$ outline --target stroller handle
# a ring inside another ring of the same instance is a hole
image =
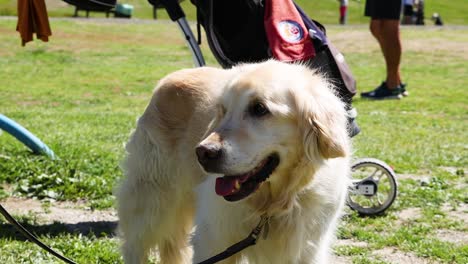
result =
[[[190,50],[191,50],[193,59],[194,59],[194,63],[196,67],[201,67],[205,65],[205,62],[202,53],[186,19],[185,14],[182,9],[180,5],[178,0],[148,0],[149,3],[155,7],[161,6],[162,5],[166,10],[172,21],[176,21],[180,29],[184,35],[186,41]]]
[[[195,38],[185,17],[181,17],[176,21],[178,24],[180,29],[184,35],[185,38],[188,46],[192,54],[193,59],[196,67],[201,67],[205,66],[205,62],[203,56],[203,55],[197,42]]]
[[[182,9],[177,0],[159,0],[166,10],[172,21],[176,21],[180,19],[181,18],[185,17],[185,14]],[[157,1],[153,0],[149,0],[150,3],[154,5],[154,3]]]

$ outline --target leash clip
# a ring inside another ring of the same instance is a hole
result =
[[[261,233],[263,229],[263,238],[266,239],[269,229],[269,216],[268,218],[267,214],[263,214],[261,217],[260,221],[257,226],[253,229],[250,235],[254,239],[255,243]],[[265,226],[265,230],[264,228]]]

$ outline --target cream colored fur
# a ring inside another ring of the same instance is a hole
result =
[[[317,74],[304,66],[268,61],[263,63],[241,65],[229,70],[202,68],[178,71],[161,80],[146,110],[140,118],[126,148],[128,154],[124,164],[125,176],[117,191],[119,224],[123,241],[122,252],[126,263],[146,263],[150,249],[158,248],[162,264],[197,263],[218,253],[247,236],[259,221],[261,214],[267,213],[270,217],[268,238],[259,240],[257,244],[221,263],[327,263],[336,227],[345,199],[349,178],[350,143],[347,135],[344,105],[334,94],[328,83]],[[258,190],[246,198],[236,202],[228,202],[215,193],[215,178],[221,176],[206,173],[198,163],[194,148],[214,142],[222,145],[225,157],[219,166],[223,174],[232,175],[245,173],[253,169],[271,153],[278,153],[280,164]],[[255,101],[261,101],[271,113],[261,119],[249,116],[248,107]]]

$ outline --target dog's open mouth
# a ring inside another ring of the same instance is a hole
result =
[[[242,199],[248,196],[259,188],[260,184],[268,178],[272,173],[279,163],[279,156],[276,154],[272,154],[261,162],[252,170],[244,174],[238,175],[227,175],[220,177],[216,179],[216,185],[215,189],[217,194],[224,197],[225,200],[230,201],[237,201]]]

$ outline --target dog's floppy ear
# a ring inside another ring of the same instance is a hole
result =
[[[297,108],[300,127],[303,139],[304,149],[306,156],[312,161],[317,160],[318,154],[326,159],[344,157],[348,155],[350,150],[349,138],[346,127],[346,112],[344,108],[344,104],[333,93],[325,81],[318,78],[313,80],[308,84],[308,88],[301,91],[295,95],[295,99]]]

